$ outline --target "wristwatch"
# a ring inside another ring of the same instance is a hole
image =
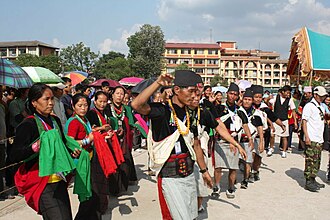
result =
[[[207,166],[205,169],[200,169],[199,172],[203,174],[204,173],[208,171],[208,170]]]

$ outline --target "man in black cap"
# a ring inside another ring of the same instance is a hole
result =
[[[285,126],[282,122],[266,104],[262,101],[263,99],[263,87],[260,85],[252,85],[251,88],[253,92],[253,104],[254,108],[261,110],[263,112],[262,117],[263,124],[265,133],[264,134],[264,138],[265,142],[264,146],[267,151],[267,156],[271,156],[274,151],[273,146],[269,146],[269,142],[271,134],[271,130],[275,131],[274,130],[273,122],[274,123],[275,123],[279,126],[280,126],[283,131],[287,130]],[[260,177],[256,176],[255,176],[257,181]]]
[[[263,125],[261,117],[262,112],[252,107],[253,101],[253,94],[252,89],[248,88],[243,95],[242,104],[238,111],[238,115],[243,115],[239,118],[242,118],[242,124],[248,124],[249,130],[251,134],[252,140],[254,143],[253,147],[249,146],[249,139],[244,132],[241,136],[240,141],[244,148],[247,154],[247,158],[245,163],[244,178],[241,184],[241,188],[246,189],[248,186],[248,180],[250,175],[251,167],[252,162],[257,172],[261,164],[261,154],[264,150],[263,133]],[[258,141],[256,138],[258,135]]]
[[[200,104],[201,95],[201,91],[197,92],[195,97],[191,105],[189,105],[189,113],[191,117],[191,129],[194,135],[195,141],[194,139],[194,144],[201,145],[202,151],[203,149],[205,163],[207,164],[208,143],[209,135],[210,130],[213,129],[225,140],[227,141],[237,148],[242,157],[246,159],[246,155],[243,149],[235,139],[230,135],[225,126],[220,120],[218,121],[214,118],[213,114],[207,109],[202,107],[202,104]],[[195,170],[194,168],[196,182],[197,186],[198,206],[198,211],[200,212],[204,210],[204,208],[202,205],[203,201],[203,197],[208,197],[207,187],[204,183],[202,176],[202,174],[198,171],[198,167],[195,163]]]
[[[294,126],[296,130],[298,128],[297,123],[295,111],[295,105],[291,97],[291,92],[292,88],[290,86],[286,85],[287,86],[284,86],[276,97],[270,100],[270,102],[273,106],[274,110],[274,112],[277,116],[282,122],[285,125],[286,129],[285,131],[279,126],[275,123],[274,125],[275,129],[275,135],[279,136],[281,139],[281,141],[283,149],[282,154],[281,153],[282,158],[286,158],[286,152],[287,148],[292,146],[288,146],[289,128],[288,117],[288,113],[289,109],[294,110],[292,111],[292,115],[294,122]]]
[[[190,130],[191,123],[187,106],[191,104],[198,90],[196,85],[200,83],[200,79],[195,72],[184,70],[179,70],[175,72],[175,79],[169,74],[162,74],[158,79],[135,98],[132,102],[132,107],[139,113],[143,115],[147,115],[151,120],[150,128],[148,136],[148,147],[151,163],[151,169],[156,171],[158,178],[158,187],[160,203],[163,219],[194,219],[198,217],[197,206],[197,198],[196,185],[193,172],[194,164],[195,159],[198,164],[204,180],[209,187],[212,187],[212,180],[204,160],[203,153],[200,145],[193,146],[194,138]],[[172,84],[172,80],[174,84],[173,89],[173,96],[165,105],[161,103],[154,103],[148,104],[149,97],[162,86],[168,86]]]
[[[220,184],[222,169],[229,169],[228,182],[228,189],[226,193],[227,198],[235,198],[235,192],[236,170],[238,169],[239,155],[235,146],[229,143],[225,140],[219,135],[216,135],[216,141],[213,154],[212,156],[214,168],[214,179],[215,183],[213,188],[212,197],[218,197],[220,192]],[[227,130],[236,141],[238,141],[238,135],[243,127],[244,130],[248,136],[249,140],[249,145],[253,148],[253,142],[248,127],[247,123],[242,125],[242,119],[240,120],[237,111],[240,107],[235,103],[238,98],[239,92],[239,87],[235,83],[231,83],[228,89],[227,94],[227,100],[225,104],[216,106],[218,116],[225,125]]]

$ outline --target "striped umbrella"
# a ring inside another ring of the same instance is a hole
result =
[[[73,86],[74,86],[80,83],[86,79],[86,77],[80,74],[76,73],[69,73],[71,74],[66,74],[65,77],[70,78]]]
[[[63,82],[60,77],[50,70],[46,68],[40,67],[22,67],[24,70],[30,77],[34,83],[41,82],[41,83],[50,84],[55,84]]]
[[[65,72],[64,75],[65,76],[72,73],[76,73],[82,75],[86,77],[88,77],[88,73],[86,72],[75,70],[77,71],[73,71]]]
[[[33,82],[27,73],[20,67],[14,64],[10,61],[6,59],[0,58],[0,85],[3,85],[8,86],[14,88],[30,88],[33,84]]]

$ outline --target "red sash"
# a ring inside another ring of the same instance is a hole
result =
[[[168,207],[164,196],[163,194],[162,187],[162,179],[159,175],[158,178],[158,182],[157,180],[158,187],[158,191],[160,206],[163,220],[172,220],[172,218]]]
[[[39,177],[39,166],[38,162],[34,164],[30,170],[26,170],[24,162],[19,168],[14,177],[15,183],[16,186],[19,193],[23,195],[28,205],[33,209],[39,214],[39,199],[47,184],[49,179],[49,176],[43,177]],[[48,129],[53,129],[47,124],[43,123],[44,128],[50,130]],[[26,118],[34,118],[34,116],[30,116]]]
[[[102,134],[98,132],[93,132],[94,138],[94,144],[95,148],[98,158],[100,165],[106,177],[116,172],[117,166],[115,162],[115,160],[111,152],[107,143],[108,142],[105,142],[104,138],[107,134],[106,133]]]
[[[111,146],[114,152],[114,154],[113,156],[111,153],[112,159],[114,155],[116,161],[118,165],[124,162],[125,161],[123,155],[123,153],[118,140],[117,135],[115,132],[114,134],[111,139],[112,140],[108,140],[109,144],[109,146]],[[100,112],[96,109],[91,109],[97,114],[99,119],[100,119],[102,124],[99,126],[101,126],[107,123],[106,120]]]
[[[24,164],[20,166],[14,177],[15,183],[16,186],[19,193],[23,195],[28,205],[33,209],[39,214],[39,199],[47,184],[49,179],[49,176],[43,177],[39,177],[39,167],[38,163],[35,163],[31,169],[27,171],[25,167],[25,162]]]

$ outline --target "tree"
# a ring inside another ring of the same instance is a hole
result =
[[[39,56],[28,54],[20,54],[14,62],[18,65],[24,67],[30,66],[37,67],[43,67],[48,69],[52,71],[57,74],[61,72],[61,66],[60,57],[59,57],[55,55]]]
[[[165,45],[164,34],[159,26],[153,26],[149,24],[146,24],[141,27],[139,31],[132,35],[128,39],[127,44],[129,48],[129,54],[128,56],[132,70],[137,74],[142,76],[145,78],[149,78],[152,76],[159,75],[165,66],[162,57],[165,51]]]
[[[176,70],[189,70],[189,68],[188,64],[184,63],[180,63],[182,64],[177,65],[175,69]]]
[[[211,87],[219,86],[219,85],[221,86],[228,87],[228,80],[224,79],[219,75],[215,75],[211,80],[210,83]]]
[[[81,42],[74,45],[69,46],[66,48],[62,49],[61,53],[62,63],[66,71],[75,70],[79,70],[87,72],[91,72],[91,71],[94,66],[99,54],[94,53],[90,48],[85,46],[83,42]]]
[[[107,54],[103,54],[101,58],[96,62],[95,69],[95,77],[100,78],[108,78],[117,80],[127,76],[132,76],[132,71],[129,64],[128,60],[126,59],[124,54],[117,52],[111,51]]]

